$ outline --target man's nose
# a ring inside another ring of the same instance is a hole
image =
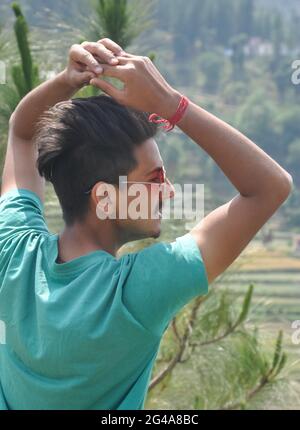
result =
[[[162,200],[170,199],[174,198],[175,194],[175,189],[173,185],[169,180],[167,177],[166,180],[163,185]]]

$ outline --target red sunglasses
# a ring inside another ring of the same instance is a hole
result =
[[[158,184],[160,185],[166,183],[167,178],[166,175],[166,171],[164,167],[160,167],[162,168],[157,169],[158,175],[156,179],[155,177],[155,181],[157,180],[160,182],[148,181],[121,181],[118,183],[132,183],[151,184]],[[84,192],[86,194],[90,194],[93,188],[92,186],[89,190]],[[99,179],[99,181],[101,180],[103,179]]]

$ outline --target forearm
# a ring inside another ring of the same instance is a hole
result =
[[[183,118],[178,124],[182,131],[195,141],[204,150],[210,155],[242,196],[248,197],[261,195],[265,197],[271,194],[280,196],[281,193],[284,198],[285,193],[289,194],[292,180],[291,176],[274,160],[248,138],[228,124],[191,102]]]
[[[42,113],[59,102],[70,99],[75,94],[78,89],[71,86],[67,80],[65,70],[51,79],[43,83],[34,89],[23,98],[18,105],[13,114],[10,121],[10,125],[13,129],[14,134],[23,140],[31,141],[34,135],[36,124]]]

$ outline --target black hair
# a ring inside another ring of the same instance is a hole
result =
[[[86,192],[100,180],[113,184],[118,184],[119,176],[126,176],[136,167],[137,163],[133,154],[134,147],[141,144],[146,140],[155,136],[157,132],[157,125],[148,121],[149,113],[139,111],[123,106],[109,96],[102,95],[86,98],[79,98],[60,102],[43,114],[38,124],[35,138],[38,150],[37,168],[41,176],[52,183],[61,205],[64,220],[67,225],[71,225],[76,221],[83,221],[88,211],[90,197]]]

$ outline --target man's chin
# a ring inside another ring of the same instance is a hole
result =
[[[151,228],[147,230],[144,230],[141,234],[142,238],[141,236],[140,238],[148,239],[146,238],[152,238],[157,239],[161,234],[161,227],[160,223],[157,223],[156,225]]]
[[[159,237],[161,234],[161,221],[156,222],[152,229],[152,233],[150,237],[155,238],[155,239]]]
[[[133,233],[133,230],[132,233],[127,239],[130,241],[140,240],[144,239],[151,238],[157,239],[161,234],[161,220],[156,220],[152,225],[140,226],[140,228],[139,229],[135,229]]]
[[[151,237],[157,239],[155,238],[159,238],[161,234],[161,230],[154,232],[151,236]]]

